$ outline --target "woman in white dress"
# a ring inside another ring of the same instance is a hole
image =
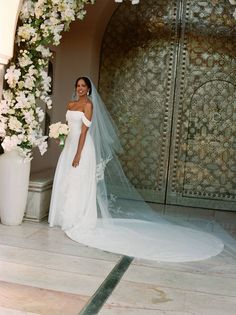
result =
[[[123,171],[116,154],[121,150],[116,128],[97,91],[91,80],[86,77],[81,77],[76,80],[75,86],[77,99],[68,104],[66,115],[70,131],[59,159],[55,175],[49,215],[49,226],[60,226],[71,239],[86,245],[117,253],[151,260],[176,262],[202,260],[216,255],[222,251],[224,246],[221,240],[212,235],[194,228],[188,227],[186,221],[182,220],[181,224],[171,221],[156,213],[147,205],[139,194],[129,182]]]
[[[66,121],[67,119],[70,131],[65,143],[65,146],[59,159],[55,176],[51,201],[49,219],[50,226],[57,225],[61,226],[64,231],[73,226],[78,225],[87,229],[95,227],[97,217],[96,198],[96,164],[95,151],[93,141],[89,133],[89,129],[91,122],[93,107],[91,102],[88,98],[90,81],[86,78],[82,79],[79,78],[76,82],[76,90],[79,97],[79,101],[71,102],[67,105]],[[87,83],[83,80],[87,79]]]

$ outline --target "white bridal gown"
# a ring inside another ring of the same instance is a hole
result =
[[[85,116],[83,112],[77,111],[67,111],[66,116],[70,130],[64,147],[59,159],[55,175],[49,215],[49,220],[50,226],[60,226],[71,239],[86,245],[112,252],[151,260],[175,262],[193,261],[205,259],[216,255],[222,251],[224,246],[222,242],[216,237],[210,234],[162,220],[154,222],[132,219],[105,219],[97,218],[96,185],[96,163],[95,150],[93,140],[88,130],[79,165],[77,168],[72,167],[72,162],[76,152],[81,129],[83,123],[88,127],[92,124]]]

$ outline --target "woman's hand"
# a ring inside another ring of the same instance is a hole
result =
[[[76,154],[72,163],[72,164],[73,167],[77,167],[79,165],[80,159],[81,158],[80,154]]]

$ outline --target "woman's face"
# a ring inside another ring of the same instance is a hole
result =
[[[85,81],[82,79],[80,79],[77,83],[77,85],[76,90],[79,97],[87,95],[87,92],[89,92],[89,90],[88,86],[87,86]]]

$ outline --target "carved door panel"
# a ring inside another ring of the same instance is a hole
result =
[[[124,150],[121,159],[124,170],[130,180],[142,193],[146,200],[164,202],[166,195],[167,176],[169,153],[171,123],[172,117],[177,46],[176,47],[177,29],[177,5],[178,1],[166,0],[155,1],[151,0],[142,0],[138,6],[131,5],[129,1],[124,2],[113,15],[105,33],[102,50],[99,86],[100,91],[107,106],[118,127],[120,137]]]
[[[236,25],[233,15],[233,9],[231,5],[223,0],[213,1],[183,1],[182,10],[179,17],[181,23],[174,105],[173,123],[167,194],[167,203],[172,203],[220,209],[236,210],[236,74]]]
[[[146,200],[162,203],[178,204],[235,210],[235,173],[236,169],[235,154],[235,76],[236,68],[235,21],[232,16],[233,11],[232,6],[224,1],[190,1],[142,0],[138,6],[132,6],[128,1],[120,6],[113,15],[105,33],[102,50],[99,86],[103,98],[118,127],[125,154],[121,155],[122,164],[129,179],[142,194]]]

